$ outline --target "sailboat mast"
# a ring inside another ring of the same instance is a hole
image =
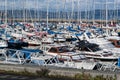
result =
[[[78,15],[77,13],[78,18],[77,16],[78,20],[78,22],[77,20],[78,24],[80,23],[79,19],[80,19],[79,15],[80,16],[79,12],[80,14],[79,5],[80,5],[79,0],[77,0],[78,2],[78,13],[77,11]]]
[[[73,23],[73,16],[74,12],[73,14],[74,8],[74,0],[72,0],[72,8],[71,19],[71,23]]]
[[[5,0],[5,24],[7,24],[7,0]]]
[[[119,11],[118,6],[119,5],[118,0],[116,2],[116,14],[117,22],[119,18],[118,17],[118,9]]]
[[[88,22],[88,0],[85,0],[86,5],[85,10],[85,15],[86,25]]]
[[[46,30],[48,33],[48,19],[49,7],[49,0],[47,0],[47,30]]]
[[[107,0],[106,1],[106,5],[105,3],[106,7],[105,5],[106,9],[106,27],[109,27],[107,26],[108,18],[108,13],[107,4]]]
[[[93,26],[95,22],[95,1],[93,0]]]
[[[25,23],[25,1],[27,0],[23,1],[23,20]]]
[[[39,1],[37,0],[37,15],[38,23],[40,21],[39,16],[40,15],[39,12],[39,3],[38,5]]]
[[[79,13],[80,21],[80,25],[82,22],[82,16],[81,18],[82,13],[81,6],[80,7],[80,12],[79,10],[80,14]],[[79,1],[79,5],[81,5],[82,1]]]
[[[116,8],[115,3],[116,5],[116,0],[114,2],[114,13],[112,14],[114,14],[112,18],[113,18],[114,21],[116,21],[115,16]]]
[[[118,23],[118,0],[115,0],[114,3],[114,20],[115,18],[117,25]]]

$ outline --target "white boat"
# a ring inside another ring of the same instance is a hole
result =
[[[111,42],[104,39],[105,38],[100,38],[98,39],[91,39],[90,42],[86,41],[87,40],[82,40],[77,43],[80,43],[76,45],[75,49],[79,50],[77,51],[84,55],[88,58],[90,58],[102,61],[110,61],[108,62],[113,61],[117,61],[119,57],[115,54],[118,54],[111,50],[115,48],[114,47],[111,43]],[[91,42],[92,41],[94,42]]]
[[[25,37],[23,40],[23,41],[28,43],[28,46],[40,46],[41,42],[41,41],[34,36],[35,37]]]
[[[64,64],[60,66],[65,67],[74,68],[81,69],[94,70],[98,69],[102,66],[101,65],[98,61],[96,61],[93,59],[89,59],[84,56],[85,55],[79,54],[74,54],[70,55],[60,55],[58,59],[61,61],[63,61]]]
[[[52,37],[46,37],[42,38],[42,39],[41,43],[44,44],[53,44],[54,42],[54,41]]]
[[[46,49],[48,50],[44,52],[49,55],[56,56],[58,57],[59,61],[64,63],[63,66],[64,67],[76,68],[80,69],[84,68],[82,69],[87,69],[91,70],[95,69],[99,66],[100,66],[99,62],[95,61],[92,59],[93,60],[89,59],[88,59],[83,55],[79,53],[77,53],[73,51],[71,51],[69,47],[64,45],[51,45]]]
[[[8,46],[7,41],[1,39],[0,42],[0,48],[7,48]]]
[[[85,51],[80,51],[81,53],[82,54],[86,56],[88,58],[97,60],[107,62],[117,61],[119,57],[115,55],[113,55],[115,54],[109,51],[101,51],[93,52],[89,51],[91,52]]]
[[[56,42],[65,42],[66,40],[63,36],[63,34],[56,34],[53,40]]]
[[[116,48],[120,48],[120,37],[116,36],[110,36],[105,39],[109,40]]]

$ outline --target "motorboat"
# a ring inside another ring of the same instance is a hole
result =
[[[7,41],[8,45],[8,48],[15,49],[21,49],[23,47],[27,47],[28,45],[28,43],[23,41],[19,39],[13,38],[12,38]]]
[[[115,47],[120,48],[120,37],[116,36],[111,36],[107,37],[107,41],[108,39]]]
[[[7,41],[6,41],[2,39],[0,39],[0,49],[7,48],[8,46]]]
[[[106,46],[102,45],[99,46],[98,44],[92,43],[91,43],[85,40],[82,40],[78,42],[74,48],[75,49],[79,52],[84,55],[88,58],[94,59],[102,61],[117,61],[118,60],[118,56],[116,55],[115,54],[115,53],[108,49],[102,48]],[[110,44],[112,45],[111,42]]]
[[[28,36],[24,38],[23,37],[23,41],[28,43],[28,46],[40,46],[41,42],[38,38],[34,36],[33,38],[33,36],[29,37]]]
[[[115,55],[113,55],[115,54],[110,51],[105,50],[101,50],[96,52],[93,52],[89,51],[91,52],[87,51],[82,51],[81,53],[87,57],[88,58],[97,60],[105,62],[110,62],[117,61],[119,57]]]
[[[81,69],[84,68],[82,69],[87,69],[92,70],[98,68],[98,66],[100,66],[99,62],[95,61],[96,60],[85,58],[87,57],[83,55],[72,50],[70,50],[72,49],[65,45],[55,45],[51,44],[53,45],[49,45],[48,49],[47,47],[45,53],[46,54],[54,56],[57,56],[60,62],[65,63],[62,65],[67,65],[67,67],[76,68]]]

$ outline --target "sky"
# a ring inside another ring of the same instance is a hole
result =
[[[120,0],[5,0],[0,0],[0,9],[4,9],[2,10],[9,9],[30,9],[39,10],[37,9],[42,10],[47,10],[48,8],[49,12],[51,10],[57,11],[62,10],[69,11],[73,11],[78,10],[76,11],[85,10],[100,9],[105,9],[106,7],[106,1],[107,1],[107,9],[120,9]]]

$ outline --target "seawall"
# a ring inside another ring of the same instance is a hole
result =
[[[118,72],[108,71],[103,71],[91,70],[77,69],[66,68],[62,68],[50,66],[43,66],[29,65],[18,65],[4,64],[0,64],[0,70],[12,71],[10,70],[15,71],[17,71],[18,72],[26,70],[32,73],[34,73],[38,70],[43,69],[41,68],[46,68],[50,70],[50,73],[48,74],[52,75],[50,74],[54,75],[58,75],[69,76],[73,76],[77,74],[82,74],[84,71],[85,74],[89,74],[94,77],[94,76],[101,75],[106,76],[104,77],[110,76],[111,77],[115,77],[116,75],[117,80],[120,80],[120,75],[119,77],[120,73],[120,72],[116,71]]]

